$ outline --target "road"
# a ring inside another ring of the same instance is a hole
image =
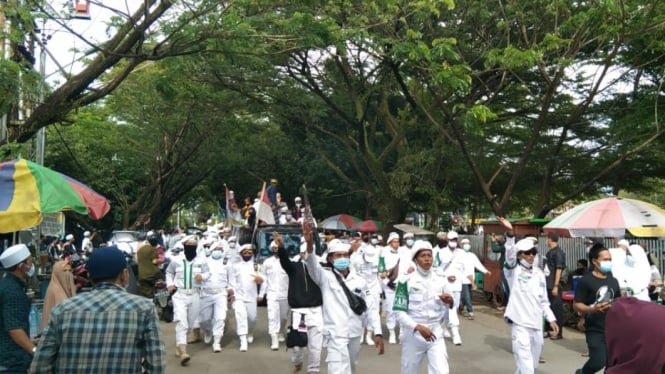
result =
[[[213,353],[210,346],[200,343],[188,345],[188,350],[192,359],[186,368],[182,368],[174,354],[175,341],[173,324],[162,323],[161,326],[167,349],[167,367],[169,372],[226,373],[291,373],[290,352],[284,351],[284,346],[278,351],[270,351],[267,330],[266,308],[260,307],[254,343],[249,346],[249,351],[244,353],[238,351],[239,344],[235,331],[235,321],[231,313],[222,343],[223,351],[219,353]],[[502,321],[500,313],[487,306],[481,305],[474,307],[476,311],[476,319],[472,321],[463,319],[461,329],[463,346],[455,346],[447,340],[447,347],[451,373],[497,374],[514,372],[515,368],[512,354],[509,328]],[[586,350],[584,334],[567,327],[564,332],[564,339],[556,341],[546,340],[543,355],[547,362],[541,365],[537,372],[543,374],[553,374],[572,373],[584,363],[585,359],[580,354]],[[386,345],[385,356],[378,356],[374,347],[363,345],[356,373],[399,373],[399,367],[401,350],[399,345]],[[325,362],[323,362],[321,372],[326,373]],[[324,349],[322,361],[326,360]],[[427,373],[424,366],[422,373]]]

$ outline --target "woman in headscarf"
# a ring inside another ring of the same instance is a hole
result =
[[[47,324],[50,316],[51,310],[56,306],[65,300],[76,295],[76,287],[74,283],[74,278],[72,273],[70,264],[66,261],[61,261],[56,262],[53,266],[50,283],[45,294],[43,312],[41,322],[40,331],[43,331]]]

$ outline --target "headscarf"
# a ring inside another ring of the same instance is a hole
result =
[[[661,342],[665,339],[665,330],[660,326],[665,319],[665,307],[654,303],[646,302],[627,297],[622,297],[615,300],[607,313],[605,324],[605,332],[608,354],[607,374],[630,374],[634,373],[649,374],[660,374],[665,365],[665,352],[662,348]]]
[[[73,275],[69,268],[67,262],[62,260],[56,262],[53,266],[50,282],[46,292],[40,329],[41,332],[47,326],[51,311],[53,308],[67,299],[76,295],[76,288]]]

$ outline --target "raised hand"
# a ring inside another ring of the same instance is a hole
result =
[[[497,219],[506,229],[507,231],[511,232],[513,231],[513,227],[511,223],[504,217],[502,216],[498,216]]]

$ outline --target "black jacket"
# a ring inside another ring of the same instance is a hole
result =
[[[279,248],[278,253],[280,264],[289,277],[288,294],[288,303],[291,308],[295,308],[314,307],[322,305],[322,296],[320,288],[314,283],[307,270],[305,262],[301,260],[294,262],[289,258],[287,251],[283,248]]]

